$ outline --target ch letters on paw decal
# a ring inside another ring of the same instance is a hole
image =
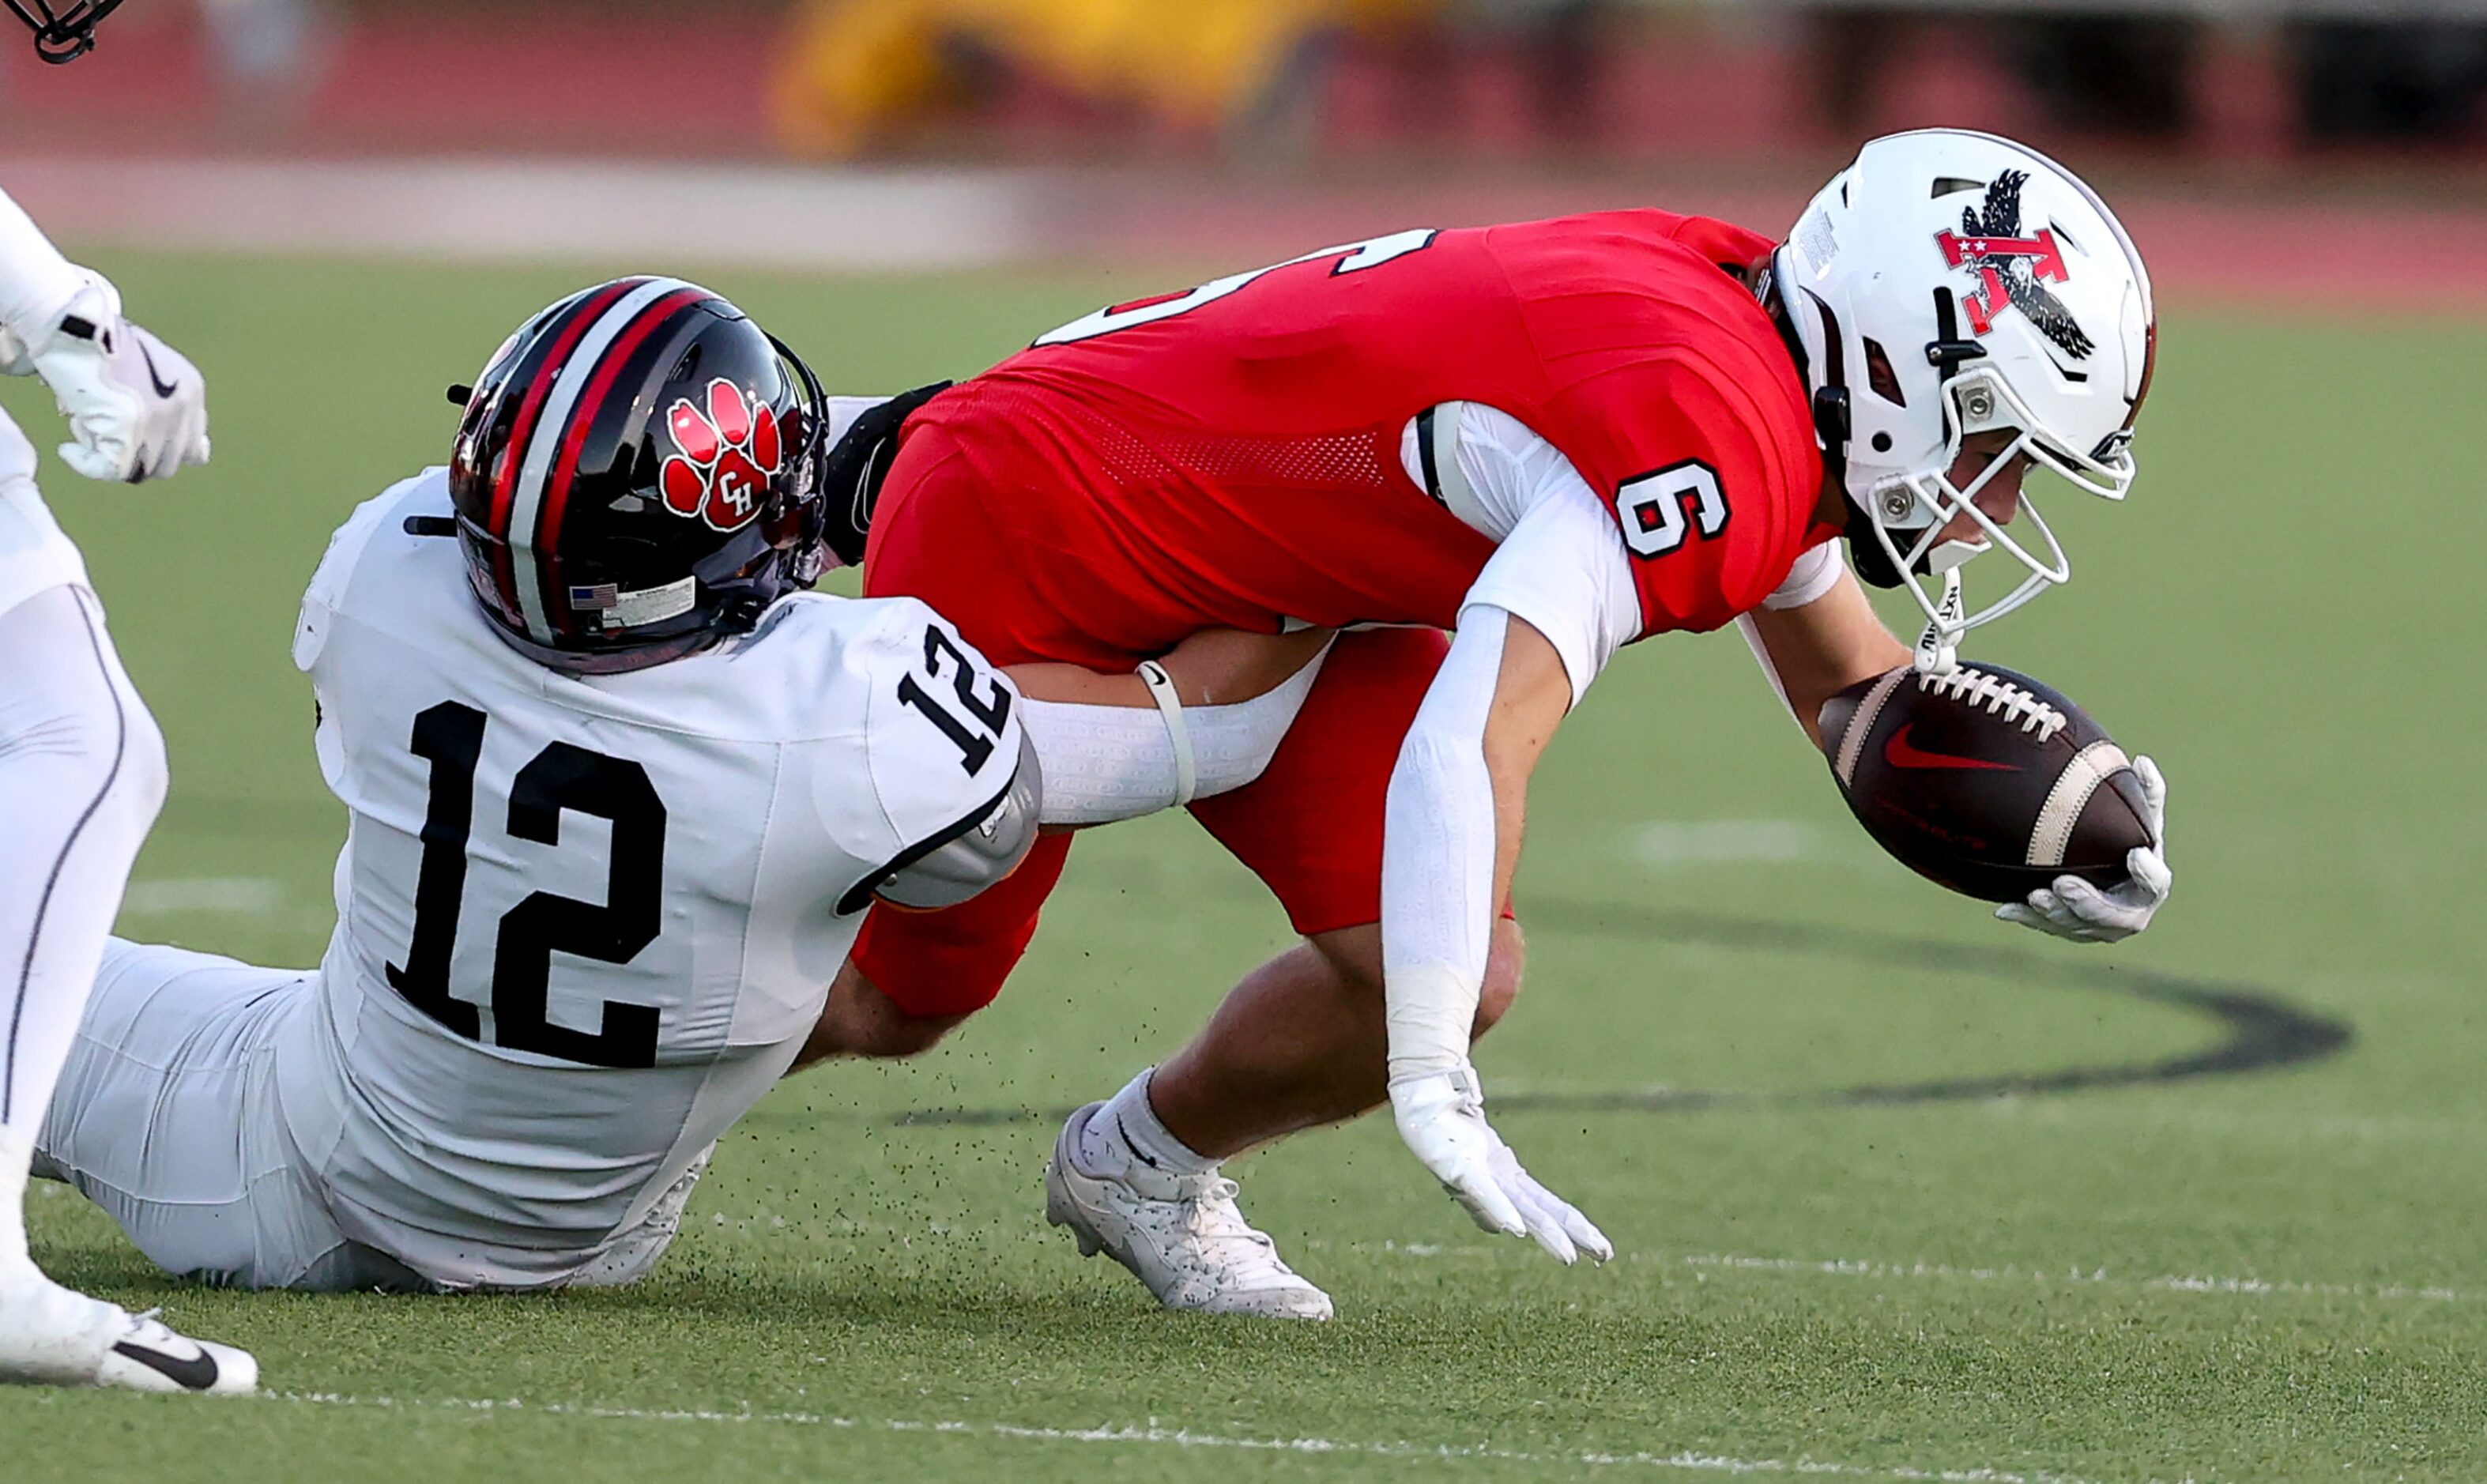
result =
[[[727,533],[747,524],[759,513],[769,480],[781,467],[781,434],[772,407],[720,378],[709,383],[704,410],[685,398],[677,400],[667,416],[667,426],[679,452],[667,458],[660,471],[660,487],[667,508],[682,516],[699,518],[713,529]]]

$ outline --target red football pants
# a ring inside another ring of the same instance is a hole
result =
[[[1433,629],[1386,629],[1343,633],[1267,770],[1250,785],[1189,806],[1196,819],[1276,894],[1297,932],[1309,935],[1378,921],[1385,794],[1401,743],[1448,645]],[[1148,654],[1102,652],[1076,615],[1052,612],[1024,580],[1030,554],[1013,549],[984,512],[989,486],[942,429],[910,429],[876,509],[865,569],[866,596],[909,595],[930,602],[994,664],[1055,659],[1104,669],[1133,666]],[[988,1005],[1023,952],[1068,856],[1071,834],[1044,835],[1014,875],[963,905],[934,912],[873,908],[851,955],[859,969],[908,1016],[951,1018]]]

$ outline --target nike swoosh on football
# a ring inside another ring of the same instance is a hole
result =
[[[142,339],[139,344],[142,359],[146,365],[154,392],[160,398],[168,399],[176,395],[179,389],[179,383],[165,381],[154,364],[145,343]]]
[[[182,1359],[124,1340],[113,1347],[116,1353],[156,1371],[188,1390],[208,1390],[215,1385],[220,1373],[213,1357],[203,1349],[195,1358]]]
[[[1887,741],[1884,752],[1886,761],[1894,767],[1905,769],[1922,769],[2024,770],[2015,765],[1927,751],[1914,746],[1908,740],[1914,723],[1904,726]]]

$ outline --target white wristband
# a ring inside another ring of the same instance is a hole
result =
[[[1151,694],[1164,722],[1173,751],[1177,777],[1173,806],[1184,807],[1194,798],[1197,786],[1197,766],[1191,742],[1184,716],[1184,709],[1174,682],[1161,663],[1153,659],[1141,661],[1136,671]]]

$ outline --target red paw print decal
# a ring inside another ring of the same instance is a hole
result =
[[[716,531],[731,532],[751,521],[760,512],[770,479],[781,468],[781,434],[773,409],[721,378],[709,383],[705,410],[686,399],[677,400],[667,415],[667,426],[679,452],[665,460],[660,471],[660,488],[667,507],[679,515],[700,518]]]

